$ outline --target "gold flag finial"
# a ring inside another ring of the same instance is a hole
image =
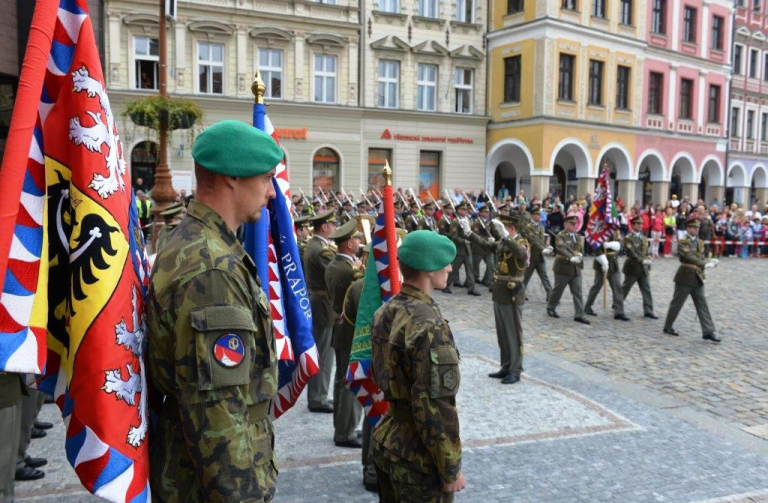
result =
[[[251,89],[254,95],[256,104],[264,104],[264,95],[266,91],[266,87],[263,80],[261,78],[259,70],[257,70],[255,76]]]
[[[389,165],[388,160],[385,160],[385,166],[382,171],[386,187],[387,186],[391,186],[392,184],[392,170]]]

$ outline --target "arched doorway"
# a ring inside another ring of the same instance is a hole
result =
[[[312,179],[313,193],[318,190],[326,191],[331,190],[335,192],[339,189],[340,156],[334,149],[327,147],[323,147],[316,151],[313,157]]]
[[[563,171],[566,175],[566,184],[563,201],[567,201],[572,196],[576,199],[587,195],[578,193],[578,179],[590,179],[591,164],[588,152],[584,146],[577,140],[574,139],[565,140],[553,151],[552,158],[552,170],[554,174],[554,166],[560,166]],[[591,193],[594,188],[594,186],[586,190]]]
[[[513,163],[504,160],[503,162],[499,163],[495,171],[494,178],[494,194],[500,194],[502,186],[506,188],[508,195],[513,196],[518,192],[518,175]]]
[[[740,164],[733,164],[729,169],[726,186],[726,194],[725,201],[728,206],[735,202],[736,203],[743,206],[747,203],[744,192],[748,186],[746,171],[744,167]]]
[[[678,200],[683,201],[685,185],[695,183],[695,167],[691,157],[686,154],[681,154],[673,161],[670,179],[669,194],[669,200],[675,194]],[[690,202],[695,204],[695,201]]]
[[[768,204],[768,174],[765,167],[763,165],[759,165],[754,168],[752,175],[752,191],[753,204],[758,204],[758,210],[762,211],[765,205]]]
[[[131,152],[131,159],[130,168],[132,185],[135,190],[150,191],[154,185],[154,176],[158,160],[158,147],[156,143],[149,141],[144,141],[135,145]]]
[[[503,186],[509,196],[514,196],[522,189],[526,190],[526,194],[529,198],[530,178],[533,167],[533,161],[530,153],[524,143],[514,139],[506,139],[500,141],[490,149],[486,162],[486,186],[493,190],[493,194],[498,197]]]
[[[699,198],[703,200],[705,207],[709,207],[717,197],[717,191],[716,187],[722,187],[724,183],[722,165],[715,159],[710,159],[705,161],[701,171],[701,179],[699,185]],[[722,204],[722,201],[717,202]]]
[[[565,198],[568,179],[566,171],[562,166],[556,164],[553,170],[553,174],[550,178],[550,192],[553,197],[559,197],[561,201]]]
[[[599,158],[598,171],[598,178],[605,165],[610,169],[610,186],[611,194],[614,199],[621,197],[625,205],[630,205],[634,204],[634,194],[630,193],[623,194],[618,181],[623,181],[630,180],[632,171],[629,155],[625,148],[619,144],[613,144],[606,147]],[[628,192],[632,192],[631,187],[627,187]]]
[[[643,205],[650,204],[655,205],[665,203],[666,194],[661,194],[663,185],[666,180],[665,174],[666,169],[663,158],[659,152],[655,150],[647,150],[639,157],[638,164],[638,185],[636,188],[636,194],[642,194]]]

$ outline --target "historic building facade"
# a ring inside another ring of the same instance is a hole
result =
[[[731,90],[730,146],[728,164],[726,198],[745,204],[755,202],[768,203],[768,21],[766,17],[765,7],[752,1],[736,0],[733,66],[733,76]]]
[[[628,203],[666,202],[672,193],[693,198],[722,197],[726,146],[725,116],[729,67],[730,11],[726,0],[676,2],[661,0],[624,0],[612,2],[596,0],[566,0],[531,2],[512,0],[497,0],[491,3],[489,35],[489,126],[485,184],[497,190],[503,182],[512,193],[524,188],[531,196],[552,193],[582,196],[592,191],[601,166],[607,164],[611,170],[615,193]],[[719,45],[711,46],[711,33],[716,30]],[[711,106],[706,98],[711,91],[716,98]]]

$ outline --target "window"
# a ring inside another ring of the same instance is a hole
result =
[[[754,111],[751,110],[747,112],[746,136],[748,140],[754,139],[754,133],[753,129],[754,125]]]
[[[334,5],[336,4],[336,0],[316,0],[319,2],[317,3],[326,4]]]
[[[437,65],[428,64],[418,64],[417,87],[417,109],[425,111],[436,111]]]
[[[198,42],[198,78],[199,92],[207,94],[223,94],[224,48],[223,44],[203,42]]]
[[[158,90],[159,51],[157,39],[146,37],[134,37],[134,44],[135,74],[135,88],[141,89]]]
[[[318,54],[314,56],[314,102],[335,103],[336,79],[336,56]]]
[[[762,113],[761,122],[761,141],[764,142],[768,140],[768,113]]]
[[[441,152],[437,151],[420,151],[419,184],[419,194],[424,200],[427,196],[427,192],[431,194],[433,198],[438,199],[440,191],[440,170]]]
[[[720,96],[720,92],[721,88],[717,85],[710,85],[709,89],[708,112],[708,122],[713,123],[719,123]]]
[[[470,23],[474,23],[474,0],[457,0],[457,20],[461,22]]]
[[[717,50],[723,50],[723,34],[724,18],[720,16],[713,16],[712,23],[712,33],[711,35],[712,39],[711,48]]]
[[[655,114],[659,115],[662,114],[663,84],[663,74],[654,72],[651,71],[649,81],[648,112],[650,114]]]
[[[312,173],[313,181],[313,191],[320,188],[324,191],[330,190],[334,191],[338,189],[338,183],[340,163],[340,158],[337,152],[330,148],[325,147],[318,150],[314,155],[312,160],[313,164],[313,169]]]
[[[524,0],[508,0],[508,5],[507,14],[513,14],[521,12],[524,10]]]
[[[652,32],[659,34],[666,34],[666,21],[665,17],[666,11],[666,0],[652,0],[653,4],[652,13]]]
[[[400,65],[399,61],[379,60],[378,106],[384,108],[397,108],[399,101],[399,73]]]
[[[758,78],[759,65],[758,61],[759,55],[759,51],[756,49],[750,49],[749,72],[749,78]]]
[[[437,0],[419,0],[418,5],[418,15],[423,17],[436,18],[438,17],[437,4]]]
[[[520,102],[521,71],[521,56],[512,56],[504,59],[504,102]]]
[[[731,137],[738,138],[739,136],[739,132],[738,128],[740,120],[739,121],[740,113],[740,108],[733,108],[731,118]]]
[[[620,9],[620,23],[626,25],[632,25],[633,21],[632,0],[621,0]]]
[[[574,10],[574,11],[578,10],[578,0],[562,0],[561,8],[569,10]]]
[[[745,5],[745,0],[735,0],[735,6],[738,7],[744,7]]]
[[[768,81],[768,53],[765,53],[764,56],[763,78],[764,81]]]
[[[753,9],[755,12],[759,12],[761,9],[761,0],[754,0],[753,5]]]
[[[617,85],[616,104],[616,108],[625,110],[629,109],[629,100],[630,76],[631,68],[624,66],[618,66],[617,71]]]
[[[680,86],[680,100],[679,117],[682,119],[692,119],[692,109],[693,87],[693,81],[689,79],[681,79]]]
[[[590,60],[589,75],[589,98],[588,103],[591,105],[602,105],[603,101],[602,96],[603,72],[604,63],[600,61]]]
[[[379,6],[381,11],[386,12],[395,13],[399,13],[400,9],[399,8],[399,0],[379,0]]]
[[[575,56],[561,53],[559,63],[559,85],[558,98],[561,100],[573,101],[573,82],[574,62]]]
[[[455,79],[454,83],[455,89],[455,112],[459,113],[468,114],[472,113],[473,87],[473,70],[461,68],[457,68],[455,72]]]
[[[696,22],[697,12],[695,8],[690,7],[686,6],[684,10],[684,27],[683,38],[684,42],[692,43],[696,43]]]
[[[266,87],[265,98],[282,98],[282,69],[283,53],[281,50],[260,48],[258,51],[258,57],[259,69],[261,76],[265,83]]]
[[[592,15],[593,17],[604,18],[605,16],[605,0],[593,0],[593,4]]]
[[[735,45],[734,47],[733,66],[733,70],[734,74],[741,75],[742,73],[742,60],[743,46]]]
[[[382,174],[383,169],[387,163],[392,166],[392,149],[369,148],[368,161],[368,188],[383,188],[384,184],[384,180]]]

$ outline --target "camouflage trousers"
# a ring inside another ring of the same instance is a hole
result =
[[[380,503],[453,503],[455,494],[443,492],[439,480],[426,474],[413,471],[396,464],[374,451],[374,456],[379,488]]]

